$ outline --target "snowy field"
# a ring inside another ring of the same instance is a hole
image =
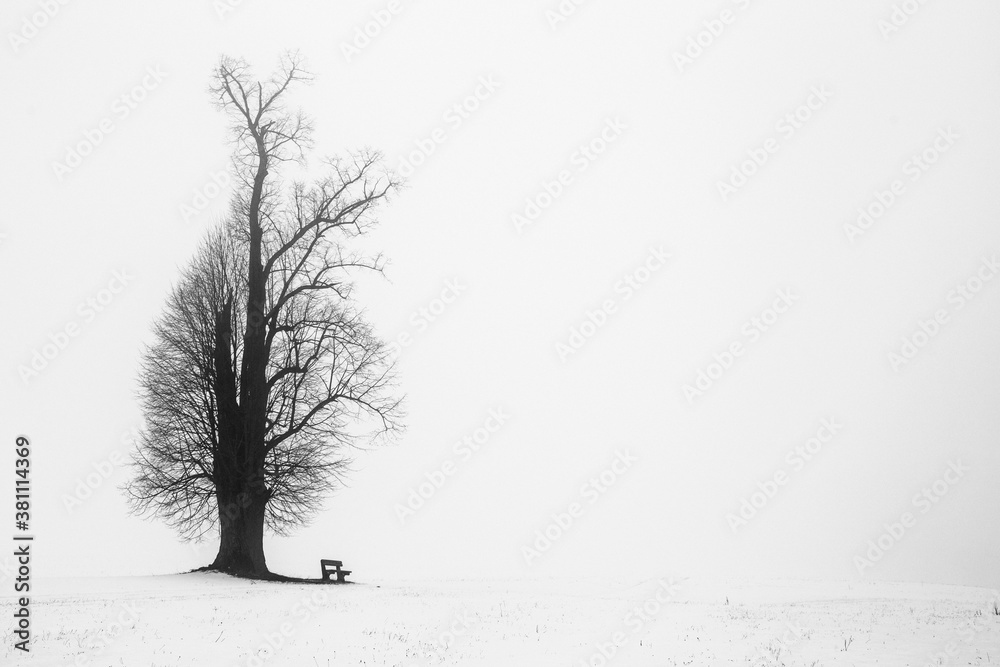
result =
[[[758,585],[659,580],[626,583],[605,581],[429,581],[418,583],[373,582],[344,586],[244,582],[211,573],[138,578],[40,580],[32,604],[33,649],[29,658],[14,649],[9,620],[5,622],[0,664],[117,666],[232,665],[286,665],[298,667],[345,665],[620,665],[625,666],[714,665],[881,665],[1000,665],[1000,617],[993,612],[995,592],[985,589],[930,585],[785,582]]]

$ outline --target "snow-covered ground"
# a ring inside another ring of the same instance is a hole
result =
[[[996,592],[977,588],[907,584],[773,582],[766,585],[660,580],[634,582],[588,581],[429,581],[417,583],[369,582],[345,587],[247,582],[209,573],[155,577],[39,580],[32,601],[32,651],[29,657],[14,649],[9,616],[5,612],[0,664],[119,666],[230,665],[332,666],[337,665],[620,665],[625,666],[714,665],[1000,665],[1000,616],[992,611]],[[3,608],[11,609],[13,600],[6,595]]]

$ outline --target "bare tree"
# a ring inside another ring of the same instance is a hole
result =
[[[140,376],[141,396],[146,422],[136,457],[137,474],[126,488],[135,511],[159,515],[188,539],[199,539],[218,525],[221,548],[210,568],[243,576],[270,577],[263,550],[264,527],[282,534],[310,519],[345,470],[348,448],[400,427],[400,400],[394,396],[390,351],[376,336],[353,301],[351,275],[356,270],[382,271],[384,259],[348,252],[346,245],[376,223],[374,213],[398,184],[380,166],[380,157],[370,151],[324,162],[324,176],[312,184],[284,184],[278,179],[283,164],[303,160],[312,134],[308,119],[285,108],[285,95],[294,84],[308,79],[296,56],[288,56],[270,80],[254,81],[244,61],[224,58],[215,73],[211,93],[232,121],[237,189],[227,220],[208,236],[172,293],[154,331],[155,341],[145,353]]]

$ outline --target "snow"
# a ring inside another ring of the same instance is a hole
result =
[[[780,581],[757,584],[663,579],[642,581],[574,580],[371,582],[340,586],[251,582],[201,573],[150,577],[37,580],[32,599],[32,652],[27,656],[13,648],[12,622],[4,621],[0,664],[112,666],[221,665],[325,666],[340,665],[611,665],[634,666],[703,665],[776,665],[817,667],[835,665],[1000,665],[1000,617],[992,611],[998,593],[984,588],[915,584]],[[0,598],[10,610],[13,596]]]

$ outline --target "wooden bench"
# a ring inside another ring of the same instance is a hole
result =
[[[321,559],[321,568],[322,580],[327,581],[331,579],[331,575],[336,574],[336,583],[344,583],[347,576],[351,574],[351,571],[342,569],[343,563],[337,560],[329,560]]]

